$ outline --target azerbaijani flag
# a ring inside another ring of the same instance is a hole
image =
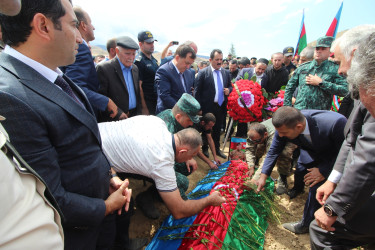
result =
[[[150,250],[159,249],[163,250],[176,249],[192,249],[196,250],[217,249],[263,249],[265,232],[268,226],[267,219],[272,211],[269,209],[272,202],[274,183],[270,178],[267,179],[266,190],[258,194],[251,190],[243,189],[243,184],[249,177],[245,174],[248,168],[246,163],[240,160],[233,160],[223,164],[216,170],[210,170],[206,177],[199,182],[196,188],[188,195],[189,199],[197,199],[205,197],[215,190],[219,191],[222,196],[226,197],[227,202],[219,206],[209,206],[199,213],[190,217],[176,220],[171,215],[166,218],[146,250]]]
[[[343,6],[343,2],[342,2],[340,7],[338,11],[329,28],[326,34],[326,36],[331,36],[335,38],[338,28],[341,14]]]
[[[305,28],[304,19],[304,8],[303,11],[303,15],[301,24],[300,33],[296,48],[294,56],[299,55],[303,49],[307,46],[307,41]]]

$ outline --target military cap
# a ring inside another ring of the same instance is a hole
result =
[[[330,48],[332,43],[334,39],[333,37],[329,36],[324,36],[319,38],[318,37],[316,47],[326,47]]]
[[[179,100],[178,99],[177,105],[181,110],[187,114],[193,123],[199,123],[200,119],[199,115],[198,117],[198,112],[200,111],[201,107],[198,101],[192,96],[190,94],[184,93]]]
[[[284,48],[283,52],[284,56],[288,56],[286,57],[293,55],[294,55],[294,48],[289,46],[285,48]]]
[[[258,63],[265,63],[263,64],[268,65],[269,61],[268,60],[264,58],[260,58],[257,62]]]
[[[151,32],[149,31],[142,31],[138,33],[138,41],[141,42],[145,42],[150,43],[154,41],[157,41],[153,36]]]
[[[131,49],[138,50],[139,48],[138,44],[132,39],[130,37],[126,36],[120,36],[122,37],[118,37],[116,43],[117,41],[117,45],[122,47],[126,49]]]

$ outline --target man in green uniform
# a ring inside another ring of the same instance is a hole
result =
[[[156,90],[154,86],[154,81],[156,72],[159,66],[157,60],[151,55],[154,51],[154,41],[156,41],[153,36],[151,32],[147,31],[142,31],[138,33],[138,38],[140,50],[139,54],[134,63],[138,67],[139,71],[140,79],[140,93],[142,105],[142,114],[146,114],[155,115],[156,108],[157,98]]]
[[[200,121],[198,114],[200,110],[200,104],[195,98],[188,94],[184,93],[179,100],[172,109],[165,110],[157,115],[160,118],[165,122],[167,126],[169,131],[174,134],[185,128],[191,126],[195,123],[199,123]],[[186,201],[187,197],[185,193],[189,185],[189,181],[187,176],[197,169],[197,165],[196,160],[192,159],[188,161],[181,163],[175,163],[176,179],[179,190],[182,198]]]
[[[272,119],[269,119],[261,123],[251,123],[249,127],[246,148],[246,159],[249,169],[249,173],[250,177],[254,172],[255,166],[259,165],[257,170],[252,178],[254,180],[259,179],[262,169],[262,163],[260,159],[267,154],[270,148],[275,132],[275,128],[272,123]],[[293,151],[298,147],[295,144],[288,142],[279,157],[276,164],[279,176],[276,189],[276,193],[279,195],[283,194],[287,192],[287,176],[289,175],[291,167]]]
[[[295,90],[298,86],[298,95],[294,107],[298,109],[309,109],[330,110],[332,102],[333,95],[344,96],[348,93],[347,83],[344,77],[343,77],[337,73],[338,65],[328,59],[330,54],[330,49],[332,42],[335,39],[332,37],[325,36],[318,39],[314,55],[314,60],[300,65],[295,71],[293,76],[289,81],[286,87],[284,98],[284,106],[292,106],[292,97]]]

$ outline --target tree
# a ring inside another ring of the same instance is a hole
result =
[[[235,49],[233,44],[232,42],[231,47],[229,51],[229,52],[232,56],[233,59],[234,57],[235,59],[236,55]]]

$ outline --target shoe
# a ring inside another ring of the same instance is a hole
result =
[[[141,249],[148,244],[148,239],[146,238],[138,238],[134,239],[130,239],[128,245],[123,248],[126,250],[137,250]]]
[[[137,208],[141,208],[140,209],[147,218],[153,219],[157,219],[160,217],[160,213],[158,210],[154,205],[152,196],[150,195],[148,191],[146,191],[137,195],[136,199],[136,204]]]
[[[287,177],[286,175],[280,175],[277,181],[276,192],[277,195],[281,195],[285,193],[287,193],[288,190]]]
[[[294,187],[287,192],[289,193],[287,193],[290,198],[290,199],[294,199],[296,197],[300,194],[304,193],[304,189],[295,189]]]
[[[224,159],[227,159],[227,155],[226,155],[219,149],[217,149],[216,152],[217,156],[218,156]]]
[[[305,234],[309,232],[309,226],[303,226],[302,221],[297,221],[299,222],[287,223],[282,224],[283,227],[288,230],[296,234]]]
[[[202,149],[203,154],[208,158],[209,158],[209,154],[208,149]]]

